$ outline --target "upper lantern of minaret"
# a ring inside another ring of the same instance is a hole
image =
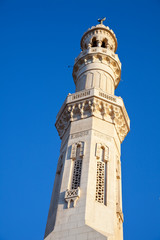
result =
[[[116,37],[114,33],[109,27],[102,24],[97,24],[99,25],[93,26],[86,31],[83,35],[81,41],[81,49],[84,50],[93,47],[100,47],[104,48],[109,49],[114,52],[116,52],[117,48],[117,41]]]
[[[78,57],[75,60],[73,71],[73,77],[76,87],[76,91],[79,91],[91,88],[96,88],[108,93],[114,95],[114,91],[118,85],[120,81],[121,75],[121,63],[119,59],[117,54],[115,54],[117,47],[117,40],[115,35],[113,31],[109,27],[104,25],[102,20],[100,20],[101,23],[88,29],[83,35],[81,41],[81,48],[82,50]]]

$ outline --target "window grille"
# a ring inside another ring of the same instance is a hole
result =
[[[78,189],[76,188],[80,187],[81,176],[82,164],[83,149],[82,145],[84,144],[79,145],[81,144],[77,144],[76,149],[76,157],[74,161],[73,173],[72,180],[71,189]]]
[[[101,144],[97,144],[97,146],[96,155],[98,159],[97,160],[97,164],[96,181],[96,195],[95,200],[100,203],[107,205],[106,199],[107,197],[107,164],[106,157],[108,161],[108,149],[107,147],[103,147]],[[107,156],[105,155],[107,154]],[[107,153],[106,152],[107,150]]]
[[[96,201],[98,201],[100,203],[104,203],[104,199],[105,189],[104,190],[105,184],[105,163],[98,161],[97,164],[97,171],[96,186]]]

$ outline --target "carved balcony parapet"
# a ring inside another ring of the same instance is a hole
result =
[[[93,116],[94,116],[103,120],[114,124],[118,135],[121,142],[122,142],[129,131],[129,119],[127,114],[125,110],[124,112],[125,107],[124,106],[120,106],[107,100],[101,99],[97,96],[91,96],[80,100],[68,102],[63,110],[57,119],[56,124],[55,124],[57,129],[60,136],[60,138],[62,138],[70,124],[70,122],[75,121]],[[112,97],[109,97],[114,100],[116,100]]]
[[[75,64],[81,59],[87,55],[90,54],[94,53],[99,54],[97,53],[107,55],[109,57],[114,60],[119,64],[119,65],[121,69],[121,63],[119,59],[118,54],[113,53],[111,50],[103,48],[92,47],[92,48],[87,49],[81,52],[77,58],[75,58]],[[85,57],[84,59],[86,59]]]
[[[119,83],[121,76],[121,64],[117,54],[115,54],[109,50],[101,48],[97,48],[95,53],[94,48],[93,48],[89,50],[86,50],[85,54],[83,53],[76,59],[73,70],[73,78],[76,85],[77,80],[84,70],[85,72],[86,66],[86,65],[94,63],[98,63],[97,64],[101,63],[102,64],[97,66],[99,66],[99,69],[105,70],[105,66],[106,68],[107,66],[111,69],[112,69],[113,76],[112,76],[115,80],[115,87],[117,87]],[[96,66],[93,66],[93,70],[95,67]]]
[[[65,200],[67,203],[67,208],[69,208],[72,200],[73,202],[73,207],[77,206],[76,205],[77,200],[80,198],[80,188],[79,187],[76,189],[70,189],[72,190],[67,189],[65,193]]]

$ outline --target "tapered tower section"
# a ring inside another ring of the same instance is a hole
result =
[[[88,239],[97,240],[123,240],[123,221],[122,202],[121,179],[121,162],[120,158],[121,152],[121,144],[128,132],[130,127],[130,121],[123,102],[122,98],[114,95],[115,88],[118,86],[121,75],[121,64],[117,54],[115,53],[117,48],[117,40],[115,34],[107,27],[101,23],[87,30],[82,37],[81,42],[81,52],[75,60],[73,71],[73,77],[76,88],[76,93],[68,95],[57,116],[56,123],[57,130],[62,141],[56,174],[45,234],[45,240],[84,240]]]

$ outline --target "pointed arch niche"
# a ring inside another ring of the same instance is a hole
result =
[[[107,166],[109,159],[109,149],[106,145],[99,143],[97,143],[96,146],[96,154],[97,164],[96,181],[96,192],[95,199],[96,201],[105,205],[107,205]]]
[[[71,165],[71,174],[70,178],[69,189],[66,190],[65,196],[65,200],[66,200],[68,204],[67,207],[68,207],[68,209],[73,201],[73,207],[75,207],[77,201],[80,196],[80,187],[81,177],[82,165],[84,153],[84,142],[80,141],[71,145],[71,153],[70,157],[72,162]]]

